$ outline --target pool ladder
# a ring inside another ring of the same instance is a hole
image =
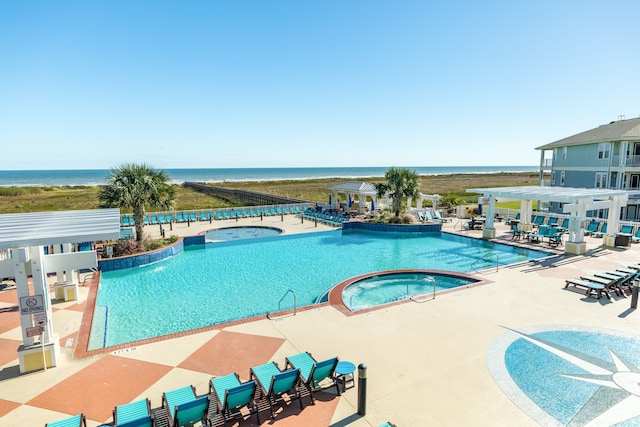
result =
[[[295,292],[291,289],[288,289],[279,301],[278,306],[278,312],[281,312],[281,304],[284,299],[291,293],[293,296],[293,316],[295,316],[297,312],[297,296]],[[289,315],[284,315],[273,317],[270,312],[266,315],[268,319],[273,320],[277,318],[284,317],[288,316]]]
[[[493,252],[494,253],[489,253],[485,254],[482,258],[478,258],[471,266],[473,268],[478,262],[483,260],[489,255],[494,255],[496,260],[496,273],[499,269],[499,257],[497,253]]]

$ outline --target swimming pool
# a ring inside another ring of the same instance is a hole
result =
[[[103,273],[97,298],[89,346],[90,350],[198,328],[277,311],[280,299],[291,289],[296,293],[298,307],[310,305],[335,285],[351,277],[376,271],[404,269],[426,269],[468,272],[495,267],[496,259],[504,265],[545,257],[548,253],[509,246],[447,233],[382,233],[359,231],[346,233],[336,230],[323,232],[211,243],[181,253],[155,264]],[[293,308],[293,298],[286,298],[279,309]]]
[[[248,239],[259,238],[276,236],[282,233],[281,229],[273,227],[257,226],[239,226],[237,227],[228,227],[212,230],[205,232],[205,238],[207,241],[211,240],[222,241]]]

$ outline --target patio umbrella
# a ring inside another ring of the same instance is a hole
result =
[[[375,205],[373,197],[371,200],[371,211],[374,211],[375,209]]]
[[[331,207],[332,203],[332,196],[330,193],[329,198],[329,204]]]
[[[353,201],[351,197],[351,195],[349,195],[349,199],[348,206],[351,207],[352,207]]]

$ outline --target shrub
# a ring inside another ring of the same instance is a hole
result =
[[[113,247],[113,255],[114,257],[130,255],[134,254],[140,251],[140,246],[138,242],[134,240],[119,240]]]
[[[168,242],[171,243],[175,243],[179,238],[179,236],[174,234],[173,234],[169,237]]]
[[[159,248],[165,245],[165,242],[162,240],[151,240],[149,241],[144,241],[143,243],[145,251],[151,251]]]

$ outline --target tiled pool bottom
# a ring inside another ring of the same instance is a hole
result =
[[[487,364],[494,379],[508,397],[535,421],[544,426],[595,425],[640,426],[640,336],[606,329],[560,325],[549,325],[508,330],[493,342],[487,353]]]

